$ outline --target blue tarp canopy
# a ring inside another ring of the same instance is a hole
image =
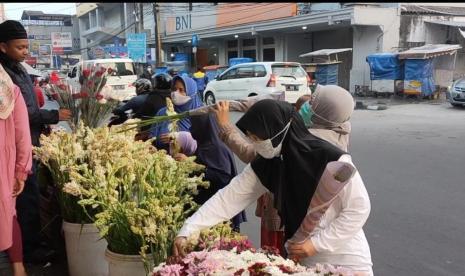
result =
[[[433,94],[435,90],[435,84],[433,75],[434,65],[434,59],[405,59],[405,81],[416,80],[422,83],[421,89],[422,95],[427,96]]]
[[[254,59],[250,58],[232,58],[230,59],[229,60],[229,67],[231,67],[235,65],[245,63],[254,62]]]
[[[386,53],[378,53],[372,54],[367,56],[366,60],[370,67],[370,80],[400,80],[404,78],[403,66],[402,62],[398,59],[398,54]]]
[[[318,64],[316,68],[315,74],[315,78],[317,83],[323,85],[338,85],[338,64]]]

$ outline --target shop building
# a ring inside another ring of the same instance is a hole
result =
[[[300,54],[327,48],[353,48],[353,52],[349,52],[338,58],[343,61],[339,71],[340,85],[352,91],[356,85],[369,85],[369,68],[365,61],[366,54],[394,50],[398,47],[399,36],[400,14],[397,4],[389,3],[360,4],[354,3],[318,3],[312,4],[290,3],[164,3],[159,5],[162,22],[162,41],[165,60],[169,60],[175,52],[189,53],[191,69],[195,65],[202,66],[216,64],[227,64],[229,59],[235,57],[249,57],[259,61],[286,61],[309,62],[309,59],[299,58]],[[192,49],[191,39],[194,33],[199,37],[199,43],[195,59]]]
[[[76,17],[71,15],[63,14],[48,14],[41,11],[36,11],[24,10],[20,21],[27,30],[30,47],[30,57],[26,61],[32,66],[43,69],[47,68],[64,69],[72,65],[80,59],[80,41],[79,30]],[[60,39],[55,40],[62,44],[64,47],[55,47],[55,51],[53,51],[52,38],[52,33],[60,33]]]

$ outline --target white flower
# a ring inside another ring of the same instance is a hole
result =
[[[63,191],[66,193],[70,194],[74,196],[80,196],[81,194],[80,185],[75,182],[76,181],[73,181],[66,183],[63,188]]]
[[[108,101],[104,98],[101,99],[97,101],[99,102],[97,103],[102,104],[106,104],[107,102]]]

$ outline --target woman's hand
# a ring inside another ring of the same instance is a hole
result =
[[[183,257],[186,255],[184,249],[187,242],[187,241],[186,237],[176,237],[176,238],[173,245],[173,255],[175,256],[179,256]]]
[[[317,252],[311,240],[312,239],[308,239],[303,243],[294,243],[290,241],[287,242],[287,250],[290,259],[295,259],[299,260],[308,257],[315,255]]]
[[[13,189],[13,197],[17,197],[20,193],[21,194],[24,188],[25,183],[24,180],[15,179],[15,183]]]
[[[164,133],[166,134],[161,134],[159,140],[162,144],[169,144],[173,139],[173,137],[171,133]]]
[[[177,161],[183,161],[187,159],[188,158],[185,154],[181,153],[178,153],[174,155],[173,158]]]
[[[215,111],[217,119],[218,125],[221,127],[226,125],[230,123],[229,112],[229,102],[227,101],[220,101],[216,104],[215,109]]]

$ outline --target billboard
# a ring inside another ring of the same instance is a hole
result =
[[[50,64],[51,62],[51,45],[40,45],[39,47],[39,51],[37,61],[38,64]]]
[[[31,57],[37,57],[39,54],[40,42],[35,40],[30,42],[30,53]]]
[[[73,41],[72,38],[71,32],[52,32],[51,34],[51,38],[53,50],[54,55],[55,54],[63,54],[72,52]]]
[[[128,34],[127,41],[127,45],[128,55],[130,59],[137,63],[145,63],[147,62],[146,55],[146,33],[134,33],[132,34]]]

